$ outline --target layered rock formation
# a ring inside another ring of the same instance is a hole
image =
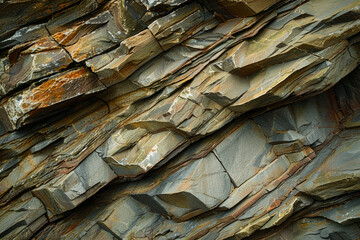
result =
[[[0,4],[0,239],[333,239],[360,239],[360,0],[312,0],[216,0],[109,0],[13,1],[4,0]]]

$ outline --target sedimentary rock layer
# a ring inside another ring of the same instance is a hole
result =
[[[356,239],[360,238],[360,158],[360,0],[310,0],[267,1],[263,0],[148,0],[4,1],[0,5],[0,239]]]

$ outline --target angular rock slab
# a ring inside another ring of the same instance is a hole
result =
[[[358,2],[354,0],[340,3],[335,0],[320,0],[315,4],[311,2],[307,2],[296,8],[290,13],[278,18],[259,34],[254,37],[239,44],[232,49],[224,61],[224,66],[226,71],[236,72],[242,75],[248,75],[256,72],[268,66],[290,61],[322,50],[338,43],[356,34],[359,27],[360,22],[356,17],[359,13]],[[342,22],[340,18],[348,18],[348,21]],[[269,1],[261,1],[265,3]],[[310,34],[313,30],[314,34]]]
[[[64,219],[57,222],[56,224],[48,226],[43,232],[38,235],[41,239],[54,239],[65,238],[69,239],[73,238],[86,239],[96,239],[100,240],[107,239],[126,239],[137,238],[141,239],[142,236],[145,236],[157,229],[161,228],[160,224],[164,221],[171,222],[159,214],[151,212],[149,208],[129,196],[124,196],[122,197],[117,197],[111,201],[106,197],[102,199],[94,199],[96,205],[91,204],[84,206],[80,206],[81,214],[76,214],[71,216],[71,219]],[[63,224],[67,226],[72,226],[71,230],[67,231],[63,228],[58,228],[58,226]],[[105,200],[107,204],[99,203],[104,200]],[[95,212],[93,211],[95,206]]]
[[[249,87],[248,81],[245,79],[239,76],[225,72],[222,72],[218,74],[215,73],[212,77],[215,80],[211,82],[203,94],[207,97],[218,103],[223,106],[228,106],[240,97],[246,92]]]
[[[124,128],[122,128],[112,134],[96,151],[104,160],[111,158],[114,160],[116,159],[116,155],[132,147],[143,137],[147,134],[147,131],[143,129],[139,128],[134,129],[132,130]],[[109,164],[110,162],[112,160],[109,160]]]
[[[360,190],[360,180],[359,182],[360,174],[360,137],[356,136],[352,138],[344,140],[323,163],[317,171],[312,174],[306,181],[297,187],[300,191],[320,199],[327,199],[354,191]]]
[[[304,57],[283,63],[270,66],[257,73],[249,76],[249,80],[250,86],[246,93],[243,95],[229,107],[230,110],[241,114],[250,110],[266,106],[289,97],[293,97],[302,96],[306,94],[320,92],[324,89],[331,87],[356,68],[360,60],[360,43],[350,45],[346,42],[340,42],[313,55],[309,55]]]
[[[168,76],[174,73],[185,65],[193,58],[201,52],[198,50],[194,50],[182,45],[178,45],[166,51],[158,57],[149,62],[143,66],[137,71],[132,75],[129,78],[132,82],[142,87],[146,87],[157,84],[161,83]]]
[[[66,45],[65,47],[75,61],[80,62],[102,53],[116,46],[124,40],[138,33],[144,29],[144,25],[130,5],[132,1],[113,1],[106,5],[105,9],[109,10],[104,11],[90,19],[79,23],[73,28],[68,29],[65,25],[63,32],[58,33],[54,32],[54,38]],[[72,10],[76,12],[78,10]],[[65,18],[67,17],[65,13]]]
[[[33,85],[24,91],[19,93],[4,100],[0,106],[0,123],[6,131],[14,130],[28,123],[30,123],[42,118],[58,108],[64,105],[71,100],[100,91],[105,89],[105,88],[95,75],[85,68],[81,67],[57,75],[38,85]]]
[[[0,180],[0,195],[2,195],[12,188],[16,187],[18,185],[32,173],[37,167],[39,165],[46,159],[51,152],[51,149],[47,149],[44,151],[39,153],[39,152],[35,154],[34,155],[30,154],[25,157],[16,165],[16,160],[18,159],[14,159],[8,163],[11,166],[8,166],[11,170],[9,174],[5,177]],[[4,171],[6,171],[6,163],[2,166]],[[17,167],[15,167],[11,169],[11,168],[12,163],[13,164]]]
[[[144,30],[138,34],[128,38],[122,42],[118,48],[109,52],[95,57],[87,61],[86,60],[86,65],[90,67],[99,77],[102,82],[107,86],[109,86],[122,81],[148,61],[163,51],[158,43],[149,30]]]
[[[44,204],[51,216],[63,213],[74,208],[94,194],[105,185],[114,179],[116,175],[104,161],[99,157],[97,153],[92,153],[79,165],[74,170],[67,174],[61,176],[38,188],[33,191],[34,195],[38,197]]]
[[[161,101],[151,109],[147,111],[132,121],[129,125],[132,127],[141,127],[149,130],[150,131],[158,131],[165,128],[175,128],[185,134],[191,136],[195,135],[197,130],[204,125],[222,109],[222,106],[197,91],[197,90],[190,87],[186,87],[181,92],[177,92],[168,98]]]
[[[150,209],[145,205],[141,204],[132,198],[133,197],[126,196],[115,201],[110,208],[106,209],[109,211],[109,215],[97,222],[99,226],[106,231],[110,230],[112,234],[119,237],[123,239],[128,239],[133,235],[140,234],[147,231],[152,228],[156,228],[159,221],[163,220],[163,216],[156,214],[152,213]]]
[[[228,199],[227,199],[220,205],[220,209],[230,209],[248,196],[253,195],[259,191],[263,188],[265,188],[270,185],[273,181],[282,176],[290,166],[290,162],[285,156],[281,156],[281,157],[275,160],[262,169],[257,173],[252,173],[255,175],[234,189],[230,195]],[[243,171],[239,172],[239,175],[247,172],[247,168],[243,167]]]
[[[340,206],[330,209],[320,213],[319,215],[337,223],[345,225],[353,223],[358,222],[360,218],[359,211],[360,213],[360,199],[358,198],[357,198],[344,203]]]
[[[226,199],[233,188],[230,178],[214,154],[210,153],[205,157],[189,164],[168,177],[152,190],[143,194],[133,195],[134,198],[146,204],[155,211],[163,214],[165,213],[175,220],[178,221],[183,221],[210,210],[219,205],[222,201]]]
[[[331,95],[324,93],[306,100],[273,110],[254,118],[254,121],[259,124],[264,133],[267,137],[270,144],[275,145],[274,149],[279,152],[280,148],[280,144],[284,146],[298,142],[305,146],[317,146],[323,143],[327,138],[339,125],[337,116],[338,110],[331,100]]]
[[[275,158],[271,154],[271,145],[267,143],[267,141],[260,127],[252,121],[247,121],[237,130],[221,142],[214,150],[215,153],[237,187],[242,184],[271,162]]]
[[[81,0],[62,0],[54,2],[49,0],[45,1],[1,1],[1,11],[2,13],[0,17],[0,39],[6,38],[6,36],[15,31],[22,26],[33,23],[37,21],[42,20],[47,17],[56,12],[72,5],[80,1]]]
[[[56,41],[61,45],[65,47],[79,44],[77,42],[84,43],[85,38],[90,41],[88,47],[93,47],[93,51],[89,52],[85,55],[83,55],[82,49],[77,49],[78,53],[72,52],[76,54],[81,52],[80,56],[91,56],[96,53],[94,43],[98,45],[101,44],[90,40],[96,40],[98,41],[103,40],[107,40],[107,34],[103,36],[100,36],[94,33],[99,33],[99,30],[105,28],[111,18],[111,15],[109,11],[104,11],[94,16],[89,19],[74,23],[70,26],[62,26],[63,22],[56,23],[57,17],[49,21],[47,27],[52,35],[52,38]],[[105,41],[103,44],[105,49],[111,41]],[[72,56],[76,58],[75,54],[71,54]],[[116,43],[111,43],[111,47]],[[93,38],[94,36],[98,36],[98,38]],[[60,14],[59,18],[63,18]],[[52,22],[55,21],[55,23]]]
[[[48,36],[49,36],[49,34],[45,27],[46,24],[34,24],[36,25],[32,25],[23,27],[15,32],[11,37],[7,38],[0,42],[0,49],[12,47],[16,45],[42,38]]]
[[[165,51],[174,46],[180,43],[186,39],[200,31],[202,27],[201,25],[205,22],[206,18],[210,19],[211,15],[203,10],[201,6],[197,4],[190,4],[175,11],[151,23],[148,27],[161,46]]]
[[[0,75],[0,96],[6,95],[11,91],[21,86],[28,85],[34,81],[65,69],[72,61],[72,60],[68,53],[58,45],[55,41],[50,38],[43,38],[37,41],[28,43],[18,47],[15,47],[9,51],[8,57],[5,59],[10,63],[3,67],[9,69]]]
[[[186,139],[180,135],[170,131],[165,131],[153,134],[144,135],[144,131],[130,131],[130,133],[134,134],[134,139],[125,140],[125,142],[137,141],[136,145],[129,149],[122,151],[120,150],[123,146],[120,141],[117,145],[118,151],[110,155],[105,154],[104,159],[119,177],[134,177],[147,172],[148,171],[153,168],[163,164],[171,158],[171,153],[186,143]],[[101,148],[99,150],[100,154],[103,154]],[[135,136],[137,132],[139,136]]]
[[[41,202],[38,198],[32,196],[32,194],[28,192],[19,197],[16,201],[11,203],[5,207],[0,210],[0,238],[8,240],[13,239],[26,239],[30,238],[33,234],[46,224],[49,222],[46,216],[46,210]]]
[[[100,1],[94,0],[82,0],[80,2],[53,15],[51,19],[47,22],[46,26],[49,31],[52,35],[65,29],[72,23],[76,21],[76,20],[85,16],[98,8],[99,6]]]

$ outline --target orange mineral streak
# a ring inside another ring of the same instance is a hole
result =
[[[310,224],[306,222],[307,223],[302,223],[300,226],[303,228],[307,228]]]
[[[78,79],[83,77],[89,74],[85,68],[81,68],[70,72],[56,78],[48,80],[39,86],[29,91],[27,95],[24,99],[22,106],[24,108],[28,106],[29,102],[33,105],[38,105],[38,108],[45,108],[56,103],[66,99],[67,98],[65,94],[66,92],[66,85],[78,80]]]
[[[66,31],[62,32],[59,32],[54,34],[53,36],[54,40],[60,43],[60,44],[67,45],[68,41],[67,43],[64,39],[65,39],[69,36],[66,33]]]
[[[63,45],[67,46],[76,36],[80,30],[81,29],[81,25],[77,25],[73,27],[60,32],[54,33],[52,36],[55,41],[62,45]]]
[[[27,49],[26,50],[21,53],[23,54],[29,54],[44,51],[59,49],[60,47],[56,42],[51,39],[47,37],[43,37],[45,38],[42,38],[37,41]]]

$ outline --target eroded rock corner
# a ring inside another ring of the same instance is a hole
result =
[[[314,0],[101,0],[19,1],[2,0],[0,7],[0,239],[257,239],[307,239],[352,240],[360,238],[360,0]]]

